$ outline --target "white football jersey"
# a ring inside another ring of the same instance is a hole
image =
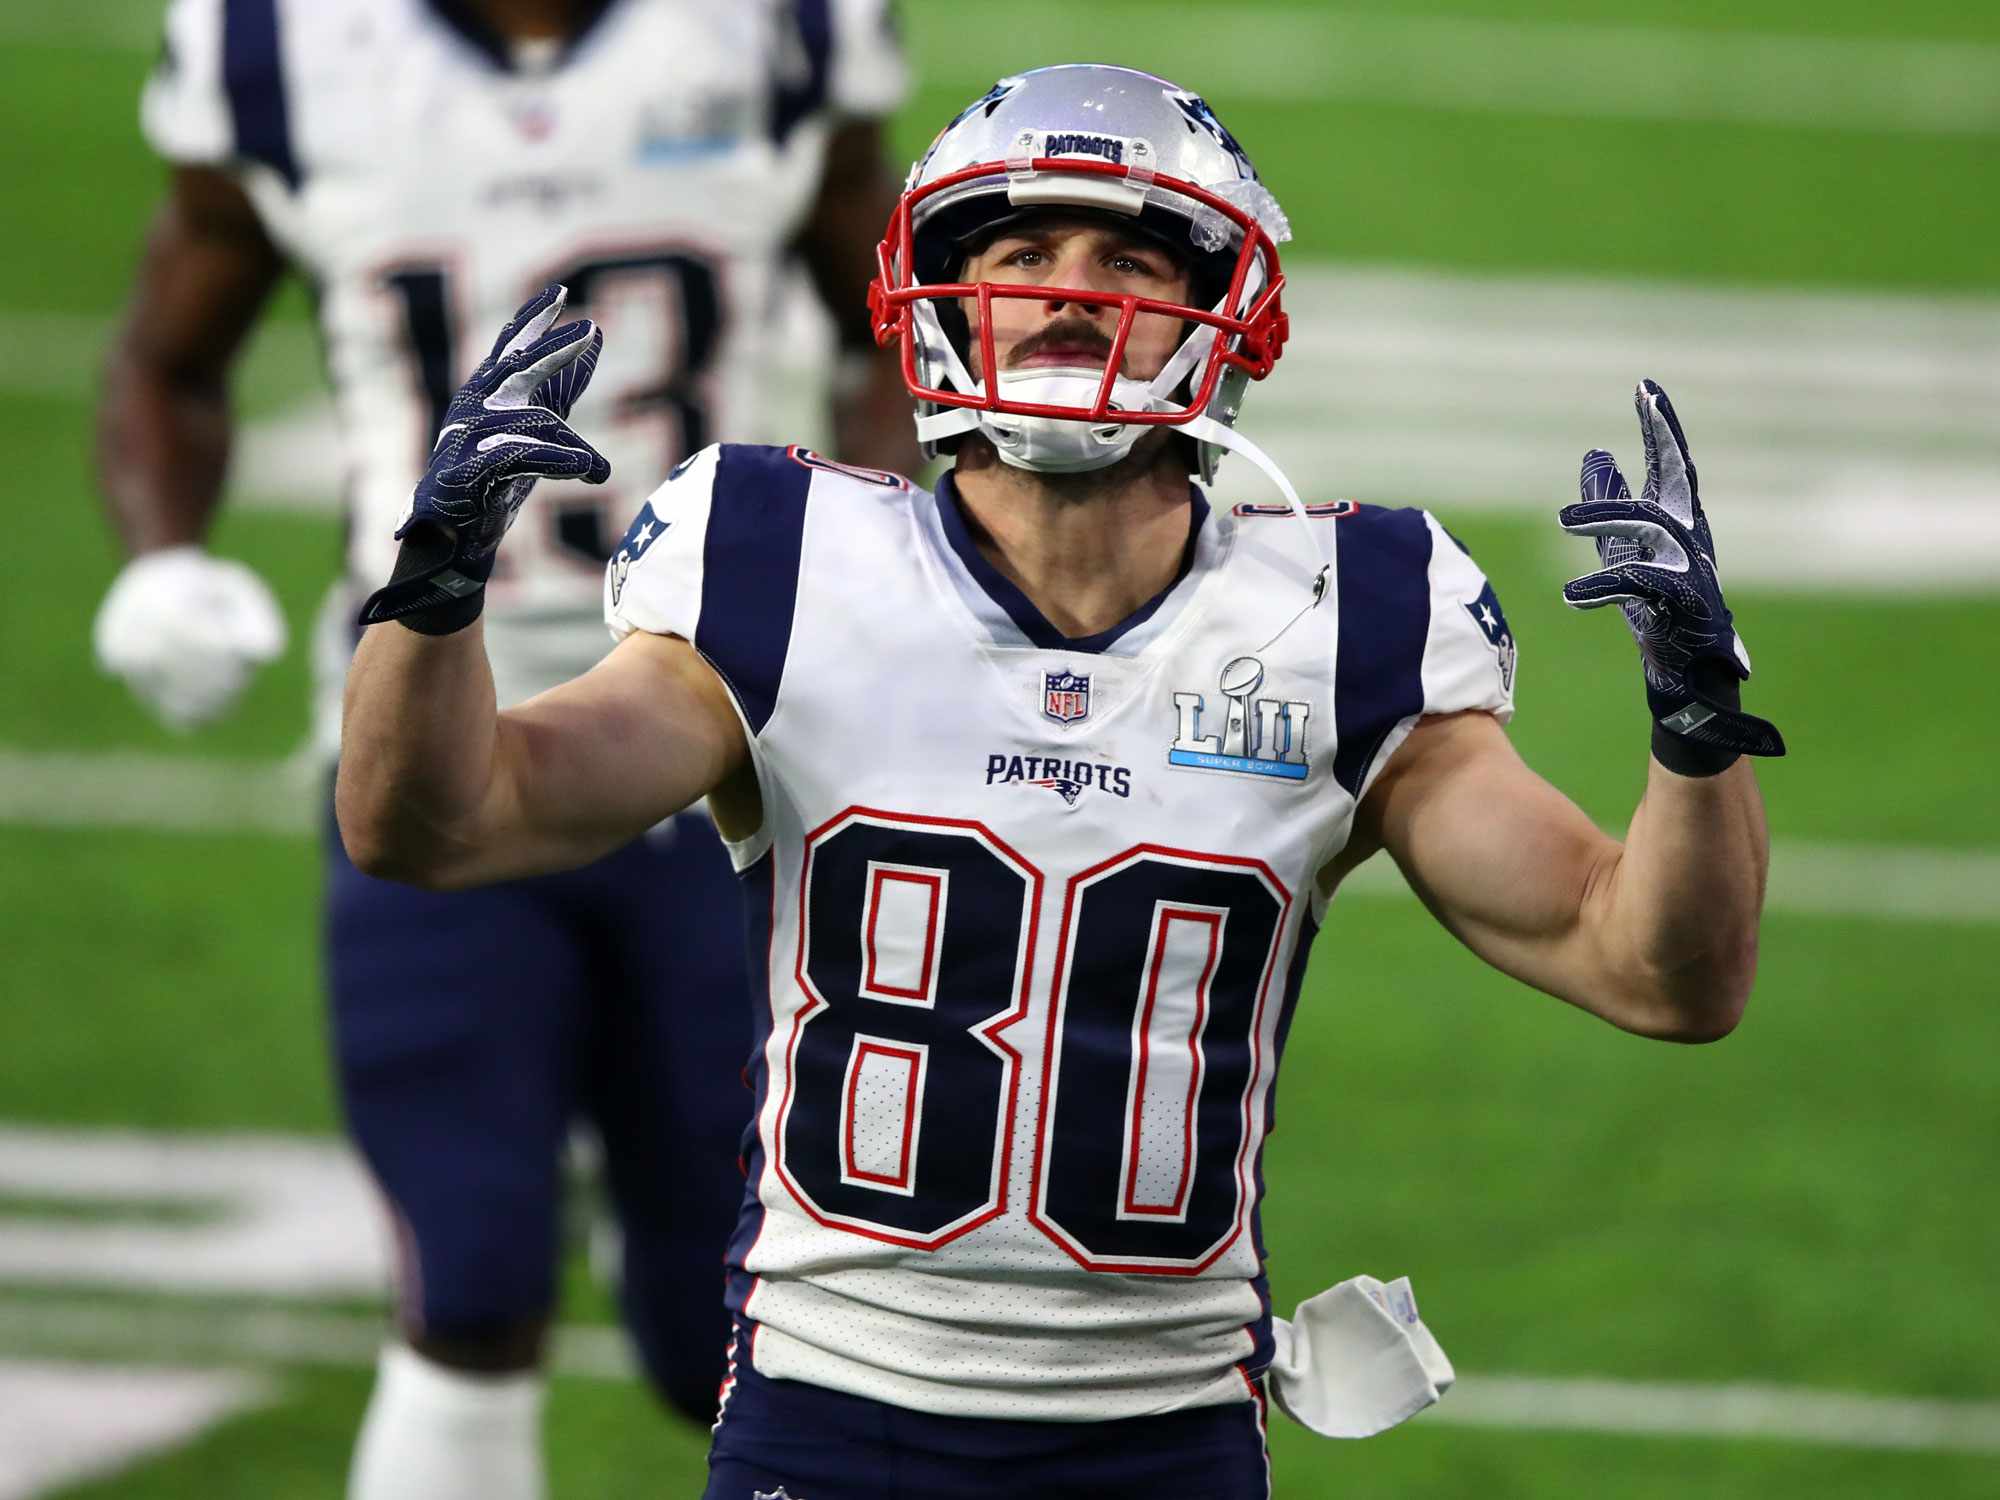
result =
[[[732,851],[749,889],[759,1044],[745,1214],[730,1250],[732,1304],[753,1326],[756,1369],[934,1413],[1065,1420],[1113,1418],[1246,1398],[1273,1345],[1256,1210],[1278,1061],[1324,900],[1317,879],[1346,841],[1359,796],[1420,716],[1472,708],[1510,716],[1515,648],[1491,588],[1471,558],[1423,511],[1327,504],[1305,526],[1280,505],[1195,506],[1184,573],[1134,618],[1090,641],[1065,641],[971,544],[948,480],[935,495],[798,450],[723,445],[687,461],[642,509],[606,572],[607,623],[690,639],[727,685],[747,731],[764,804],[763,829]]]
[[[461,0],[173,0],[164,52],[143,97],[146,136],[168,160],[234,169],[276,243],[310,279],[347,451],[346,474],[325,476],[349,504],[347,610],[390,576],[399,525],[452,393],[522,302],[552,280],[570,286],[570,313],[596,318],[607,337],[593,384],[573,415],[614,466],[610,485],[539,484],[500,552],[485,617],[500,699],[511,703],[579,673],[604,653],[598,594],[609,542],[664,467],[752,421],[776,274],[817,188],[825,141],[836,119],[887,114],[901,99],[904,71],[883,0],[607,0],[572,46],[508,50]],[[352,643],[351,625],[336,633],[336,681]]]

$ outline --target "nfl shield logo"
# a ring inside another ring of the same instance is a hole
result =
[[[1043,712],[1046,717],[1060,724],[1070,724],[1084,719],[1090,710],[1090,676],[1066,671],[1045,671]]]

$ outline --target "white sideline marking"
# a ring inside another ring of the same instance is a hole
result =
[[[87,4],[56,6],[13,4],[0,8],[0,43],[66,48],[96,48],[149,51],[159,47],[162,35],[161,6],[158,0],[90,0]]]
[[[83,829],[118,827],[174,832],[246,832],[305,836],[316,831],[322,812],[319,780],[324,763],[309,750],[282,762],[223,761],[120,752],[0,750],[0,824]],[[1779,840],[1774,843],[1767,908],[1789,913],[1968,924],[2000,923],[2000,854],[1985,851]],[[1375,858],[1355,872],[1341,887],[1341,897],[1409,894],[1399,874],[1386,858]]]
[[[1243,422],[1308,495],[1434,506],[1446,515],[1495,508],[1549,519],[1549,548],[1581,572],[1590,550],[1553,527],[1553,511],[1573,496],[1578,461],[1589,446],[1607,446],[1634,469],[1640,454],[1629,395],[1640,376],[1656,377],[1677,397],[1703,477],[1727,577],[1767,588],[1872,592],[2000,589],[2000,427],[1990,416],[1991,373],[2000,367],[2000,299],[1727,289],[1581,278],[1494,277],[1320,264],[1293,267],[1287,298],[1295,335],[1272,379],[1251,391]],[[317,397],[245,426],[230,484],[236,503],[324,513],[339,491],[340,445],[330,404]],[[809,324],[789,323],[780,345],[803,361],[822,345]],[[1226,489],[1263,498],[1265,483],[1238,460],[1223,470]],[[274,350],[273,368],[300,355]]]
[[[208,1428],[275,1394],[270,1381],[247,1373],[36,1362],[0,1360],[0,1500],[27,1500],[88,1479],[110,1475],[189,1441]]]
[[[0,825],[82,829],[101,828],[289,834],[310,833],[321,814],[320,780],[325,773],[323,760],[308,751],[278,762],[199,759],[135,752],[37,752],[0,749]]]
[[[1726,578],[1767,588],[1877,592],[2000,588],[2000,434],[1988,396],[2000,361],[2000,299],[1846,295],[1566,278],[1449,275],[1382,268],[1307,266],[1286,290],[1295,336],[1272,377],[1248,395],[1242,422],[1308,494],[1435,507],[1443,514],[1494,508],[1548,519],[1549,545],[1573,572],[1589,565],[1590,549],[1553,526],[1554,510],[1574,497],[1579,459],[1593,445],[1617,453],[1637,489],[1642,454],[1630,396],[1640,376],[1658,379],[1675,398],[1700,470]],[[1262,485],[1243,468],[1224,468],[1232,490]]]
[[[1710,1385],[1470,1374],[1420,1420],[1467,1426],[1736,1439],[1768,1439],[1829,1446],[2000,1455],[2000,1403],[1899,1398],[1751,1384]]]
[[[1727,1439],[1761,1438],[1820,1445],[1981,1454],[2000,1453],[2000,1403],[1903,1398],[1761,1385],[1705,1385],[1469,1373],[1440,1404],[1418,1418],[1427,1423],[1533,1430],[1567,1430]],[[385,1318],[256,1308],[216,1313],[163,1306],[110,1306],[79,1300],[0,1301],[0,1341],[102,1359],[172,1357],[296,1365],[356,1366],[371,1363],[387,1327]],[[557,1330],[553,1365],[562,1375],[619,1380],[635,1378],[636,1368],[621,1331],[610,1326],[565,1325]]]
[[[164,1202],[206,1212],[192,1222],[127,1222],[8,1213],[0,1202],[0,1280],[26,1284],[276,1295],[379,1295],[390,1281],[389,1231],[378,1194],[348,1145],[340,1139],[242,1134],[212,1136],[0,1127],[0,1194],[79,1203]]]
[[[2000,854],[1978,851],[1827,843],[1781,839],[1773,841],[1766,910],[1791,914],[1980,925],[2000,923]],[[1386,856],[1377,856],[1344,880],[1337,897],[1407,897],[1411,894],[1398,869]]]
[[[118,316],[8,308],[0,311],[0,389],[94,399]],[[317,330],[307,322],[267,318],[257,326],[232,374],[231,393],[240,411],[258,413],[324,388]]]
[[[194,1359],[221,1362],[350,1367],[372,1363],[391,1327],[386,1308],[380,1316],[256,1306],[229,1309],[224,1317],[211,1308],[185,1308],[164,1304],[137,1306],[72,1298],[21,1300],[0,1296],[0,1344],[102,1360]],[[626,1380],[639,1372],[623,1331],[614,1326],[565,1324],[555,1330],[553,1361],[558,1372],[577,1377]]]
[[[1313,103],[1334,99],[1468,111],[1556,116],[1708,121],[1896,134],[1988,135],[2000,132],[2000,47],[1980,42],[1772,34],[1741,31],[1415,16],[1272,5],[1151,7],[1137,29],[1132,8],[1078,6],[1059,0],[1015,0],[1008,8],[1009,57],[1120,57],[1175,78],[1225,106],[1234,97]],[[94,0],[83,6],[12,5],[0,10],[0,41],[41,46],[91,46],[151,50],[160,42],[159,0]],[[970,98],[992,81],[991,54],[968,48],[942,8],[924,7],[905,24],[916,77],[957,86]]]
[[[1323,264],[1294,265],[1287,294],[1295,335],[1271,380],[1251,391],[1243,424],[1309,495],[1433,506],[1445,515],[1496,508],[1548,518],[1571,497],[1582,451],[1605,445],[1633,468],[1640,457],[1629,393],[1640,376],[1658,378],[1675,396],[1691,435],[1729,579],[1775,589],[1881,592],[2000,589],[2000,426],[1991,419],[1989,391],[2000,362],[2000,299],[1737,289],[1588,278],[1500,277]],[[330,401],[316,393],[246,422],[229,477],[232,504],[326,515],[340,494],[341,446]],[[49,379],[41,349],[72,350],[61,384],[81,396],[95,381],[97,322],[63,315],[0,312],[0,379]],[[312,332],[301,325],[272,325],[255,344],[237,386],[267,400],[318,388]],[[794,388],[809,384],[826,342],[810,313],[790,316],[779,344],[790,361],[767,382],[794,423],[811,409]],[[1548,547],[1576,572],[1587,566],[1589,550],[1550,523]],[[1226,489],[1261,496],[1264,483],[1239,461],[1223,470]]]
[[[1974,42],[1772,34],[1742,31],[1417,16],[1275,6],[1230,6],[1223,24],[1216,6],[1147,9],[1142,30],[1129,9],[1078,6],[1059,0],[1017,0],[1007,9],[1008,57],[1116,57],[1170,76],[1225,108],[1234,97],[1312,104],[1337,99],[1462,111],[1564,117],[1717,122],[1871,133],[1984,136],[2000,132],[2000,47]],[[910,26],[918,78],[961,84],[969,99],[990,82],[992,67],[945,26]]]

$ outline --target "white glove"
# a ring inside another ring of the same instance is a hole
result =
[[[1275,1353],[1267,1375],[1270,1392],[1284,1413],[1316,1433],[1335,1438],[1364,1438],[1393,1426],[1436,1402],[1455,1381],[1453,1366],[1419,1316],[1407,1277],[1385,1284],[1370,1276],[1356,1276],[1301,1303],[1290,1320],[1274,1318]]]
[[[196,545],[187,545],[138,555],[121,570],[97,612],[92,641],[100,670],[121,678],[170,727],[185,731],[227,713],[245,689],[255,668],[280,656],[287,642],[286,623],[269,588],[242,563],[211,557]]]

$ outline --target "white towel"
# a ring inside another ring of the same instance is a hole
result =
[[[1363,1438],[1394,1426],[1437,1401],[1456,1379],[1450,1361],[1421,1319],[1407,1277],[1385,1284],[1369,1276],[1356,1276],[1300,1303],[1291,1319],[1274,1318],[1276,1352],[1269,1369],[1268,1389],[1281,1409],[1296,1422],[1321,1435],[1340,1438]]]

